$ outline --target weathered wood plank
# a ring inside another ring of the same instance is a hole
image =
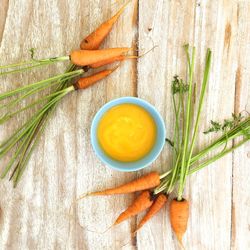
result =
[[[1,1],[0,16],[0,41],[1,41],[5,25],[7,11],[8,9],[8,0],[3,0]]]
[[[210,82],[202,120],[200,136],[198,140],[199,149],[215,136],[209,136],[205,138],[202,132],[208,125],[210,119],[222,119],[230,115],[234,106],[234,75],[227,72],[235,72],[236,67],[235,60],[236,33],[237,27],[237,2],[205,1],[195,1],[191,5],[189,1],[175,2],[165,1],[151,2],[140,3],[139,14],[139,39],[141,47],[150,44],[149,39],[153,40],[155,44],[160,43],[160,53],[155,52],[140,61],[139,68],[139,88],[138,95],[146,98],[158,107],[166,116],[167,129],[169,121],[173,120],[173,116],[170,111],[171,105],[169,96],[170,90],[169,84],[173,75],[177,73],[183,76],[185,72],[184,65],[185,60],[181,51],[181,47],[186,41],[197,46],[197,61],[195,81],[199,84],[201,81],[206,47],[210,47],[213,52],[213,64]],[[191,202],[191,210],[189,227],[186,237],[186,244],[189,249],[229,249],[231,242],[231,187],[232,165],[232,155],[228,156],[213,164],[207,169],[192,177],[187,189],[187,196]],[[168,226],[169,222],[165,211],[143,229],[138,237],[138,245],[140,249],[173,249],[178,247],[172,240],[169,235],[170,228]],[[169,156],[166,161],[164,157],[154,164],[160,166],[170,162]],[[159,239],[159,223],[161,235],[166,228],[168,233]],[[226,95],[227,99],[221,99],[222,92]],[[213,166],[220,166],[214,170]]]
[[[232,228],[232,242],[231,249],[250,249],[250,218],[249,214],[250,200],[249,189],[250,191],[250,171],[249,167],[250,161],[250,147],[248,143],[233,153],[233,181]],[[235,76],[235,113],[242,112],[243,116],[247,114],[244,110],[250,111],[250,87],[249,83],[250,79],[250,57],[244,55],[249,55],[250,51],[250,36],[249,32],[250,26],[249,16],[250,6],[250,2],[239,1],[237,7],[237,22],[238,26],[237,31],[237,68]]]
[[[171,95],[171,81],[173,76],[177,73],[183,76],[185,72],[185,57],[181,46],[188,41],[192,42],[193,32],[193,24],[194,14],[193,9],[194,1],[141,1],[139,5],[139,44],[141,50],[149,50],[154,44],[159,46],[139,61],[138,68],[138,96],[147,100],[154,105],[160,112],[166,122],[167,138],[171,135],[173,127],[171,122],[174,119],[172,110]],[[164,208],[162,212],[149,222],[138,234],[138,249],[158,249],[175,249],[175,241],[173,241],[168,216],[168,209]],[[160,172],[164,172],[170,167],[171,161],[171,149],[167,144],[161,155],[153,165],[153,169],[157,169]]]
[[[0,205],[3,211],[0,219],[1,223],[0,249],[116,249],[127,241],[126,233],[135,222],[129,221],[105,234],[100,233],[112,224],[119,211],[123,210],[130,202],[132,196],[122,196],[109,198],[89,199],[80,203],[74,210],[74,214],[69,229],[69,208],[72,201],[83,192],[90,191],[115,185],[132,178],[134,174],[123,174],[112,171],[99,162],[91,148],[89,134],[92,118],[97,111],[106,101],[121,96],[135,94],[135,64],[131,61],[121,66],[120,70],[107,80],[92,88],[66,97],[59,106],[50,122],[45,134],[30,162],[29,166],[22,181],[17,189],[13,190],[11,184],[6,180],[0,183],[1,197]],[[73,48],[77,48],[82,37],[95,28],[117,10],[118,6],[114,1],[57,1],[49,2],[21,1],[10,1],[1,44],[1,64],[18,60],[29,56],[27,52],[30,47],[38,47],[37,58],[66,54]],[[105,43],[104,47],[130,46],[134,43],[137,28],[132,21],[134,4],[130,4]],[[6,77],[0,86],[1,91],[64,71],[64,66],[57,66],[35,71],[29,74],[22,74],[21,83],[19,76]],[[23,114],[9,124],[1,129],[1,138],[7,136],[24,118]],[[134,249],[131,244],[126,249]]]
[[[70,188],[75,187],[74,180],[70,175],[75,166],[75,159],[74,155],[76,150],[74,146],[74,135],[71,128],[74,117],[73,107],[74,101],[70,100],[64,100],[68,105],[63,104],[57,111],[32,159],[22,181],[16,190],[12,190],[12,184],[7,181],[1,181],[0,187],[1,191],[1,205],[3,212],[2,221],[0,249],[46,249],[65,248],[65,235],[68,235],[68,219],[66,215],[72,196]],[[35,1],[10,1],[1,46],[1,64],[11,62],[18,61],[22,58],[29,58],[28,49],[32,47],[38,48],[36,57],[46,57],[68,53],[71,48],[77,47],[76,41],[79,41],[80,34],[75,34],[75,40],[71,36],[74,30],[81,30],[81,25],[78,20],[80,12],[76,2],[67,3],[67,1],[61,2],[65,7],[64,11],[56,1],[50,3]],[[63,71],[66,66],[58,65],[58,67],[51,67],[33,71],[29,74],[16,75],[11,77],[6,77],[1,85],[1,91],[38,80]],[[8,134],[25,119],[26,115],[22,114],[12,122],[2,130],[1,139]],[[68,25],[69,21],[74,23],[73,28]],[[63,111],[63,106],[69,108]],[[81,234],[78,241],[82,241]],[[67,11],[71,9],[72,13]],[[76,10],[72,11],[75,6]]]
[[[211,74],[201,125],[199,141],[199,147],[201,148],[218,135],[214,134],[205,136],[201,132],[208,128],[210,120],[216,120],[223,121],[224,118],[230,117],[234,107],[234,74],[229,72],[235,72],[235,49],[236,43],[235,34],[237,27],[237,14],[236,3],[232,1],[212,1],[202,1],[196,8],[196,40],[198,56],[198,70],[201,71],[204,66],[204,49],[209,46],[213,51],[212,60],[213,64]],[[186,239],[191,239],[188,243],[189,248],[196,249],[230,249],[231,239],[231,194],[232,172],[232,155],[230,154],[222,159],[217,161],[202,171],[190,178],[190,186],[189,184],[192,205],[190,225]],[[201,81],[202,77],[201,72],[197,81]]]
[[[135,70],[136,70],[134,62],[130,61],[125,63],[109,78],[83,93],[78,93],[77,110],[77,116],[76,118],[79,128],[75,130],[78,131],[76,143],[79,150],[77,154],[77,166],[80,166],[76,173],[77,182],[76,193],[78,196],[83,191],[87,192],[110,187],[126,182],[136,175],[133,173],[122,173],[113,171],[102,164],[96,157],[90,146],[90,126],[94,115],[100,107],[110,100],[121,96],[134,95],[136,84]],[[79,220],[81,225],[98,232],[102,232],[112,225],[119,213],[127,207],[132,200],[133,195],[122,196],[90,198],[79,204],[77,214]],[[134,220],[128,221],[108,231],[104,234],[100,233],[94,233],[87,230],[80,232],[85,235],[86,249],[118,249],[127,242],[126,249],[133,249],[132,242],[130,242],[130,235],[128,232],[133,228]],[[136,38],[137,27],[132,21],[132,19],[135,3],[129,5],[107,40],[104,46],[115,47],[132,46]],[[90,7],[89,13],[94,13],[98,10],[96,14],[96,19],[91,28],[95,27],[97,23],[108,18],[111,14],[106,1],[97,1],[94,3],[87,3]],[[76,238],[78,234],[77,231],[72,231]],[[90,104],[86,109],[86,103]],[[99,17],[105,14],[103,18]]]

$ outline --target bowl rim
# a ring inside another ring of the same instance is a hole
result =
[[[154,106],[145,100],[138,97],[125,96],[123,97],[116,98],[104,104],[96,113],[92,121],[90,134],[91,138],[91,144],[94,151],[98,159],[107,166],[113,170],[117,170],[123,172],[132,172],[140,170],[145,168],[152,164],[156,160],[160,154],[165,144],[166,133],[166,129],[164,121],[161,115],[155,106]],[[117,163],[124,164],[124,166],[115,166],[109,162],[100,154],[96,144],[98,143],[96,136],[96,129],[101,118],[109,109],[113,107],[125,103],[130,103],[138,105],[145,109],[152,115],[153,111],[156,116],[157,116],[158,122],[154,119],[158,127],[160,127],[163,134],[163,139],[159,142],[160,144],[159,148],[155,154],[145,163],[140,166],[126,166],[127,164],[131,164],[136,163],[145,158],[143,158],[137,161],[131,162],[125,163],[127,162],[120,162],[110,157],[104,152],[105,156],[113,161],[117,161]],[[145,106],[151,109],[152,112],[145,108]]]

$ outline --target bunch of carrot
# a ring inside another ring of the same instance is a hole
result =
[[[176,173],[175,166],[161,175],[157,172],[151,172],[135,180],[117,187],[82,195],[76,200],[78,201],[88,196],[98,196],[113,195],[126,194],[138,192],[141,192],[129,207],[118,216],[113,225],[114,226],[148,209],[148,210],[137,226],[134,234],[164,207],[168,201],[168,197],[172,193],[174,186],[178,184],[180,176],[180,172]],[[228,131],[205,148],[191,157],[189,168],[187,175],[192,174],[200,170],[234,150],[250,140],[250,117],[248,117]],[[187,225],[189,217],[189,202],[185,199],[178,200],[178,198],[170,200],[170,209],[169,213],[171,226],[181,246],[183,237],[187,229]],[[214,154],[211,158],[206,159],[206,155],[221,147],[224,149],[220,152]],[[239,139],[243,136],[243,139],[233,146],[228,147],[229,142],[234,139]],[[174,180],[172,178],[173,174],[177,174],[178,178]],[[202,162],[199,164],[195,165],[198,161]],[[201,161],[204,157],[206,160]]]
[[[183,193],[186,179],[188,175],[196,172],[210,164],[245,143],[250,139],[250,118],[249,116],[244,119],[237,122],[227,131],[223,131],[223,135],[199,152],[193,155],[193,151],[198,130],[199,121],[207,86],[211,62],[211,52],[208,48],[203,79],[201,86],[201,90],[198,103],[197,114],[195,118],[191,116],[191,100],[194,93],[193,78],[195,52],[195,48],[192,49],[192,57],[189,53],[189,46],[184,46],[187,55],[188,73],[188,84],[175,75],[172,85],[173,102],[175,117],[175,126],[174,130],[173,141],[168,140],[173,148],[173,164],[169,171],[161,175],[156,172],[152,172],[138,179],[120,186],[106,190],[95,192],[80,197],[76,200],[80,200],[87,196],[124,194],[137,192],[141,192],[131,205],[123,212],[119,216],[116,220],[113,225],[116,225],[137,214],[148,209],[145,215],[136,227],[135,233],[148,221],[164,207],[168,200],[169,195],[173,192],[176,186],[178,187],[178,193],[177,198],[171,200],[169,213],[171,226],[181,246],[183,237],[187,229],[187,225],[189,216],[189,204],[188,200],[183,198]],[[236,138],[239,140],[231,146],[230,142]],[[207,159],[207,157],[211,152],[215,152],[213,156]],[[191,128],[192,120],[194,120],[194,125],[193,129]],[[217,151],[221,146],[223,151],[217,152]]]
[[[103,23],[94,31],[82,40],[80,46],[80,50],[75,50],[71,52],[69,56],[56,57],[47,59],[37,60],[33,59],[33,50],[32,53],[32,60],[30,61],[0,66],[0,70],[4,70],[0,75],[17,73],[58,62],[69,60],[71,63],[65,73],[37,82],[0,94],[0,102],[7,100],[7,103],[0,105],[0,111],[6,109],[5,114],[0,119],[0,124],[3,124],[16,115],[28,109],[30,109],[40,104],[45,103],[31,118],[8,138],[0,144],[0,159],[7,155],[13,148],[17,146],[16,150],[8,163],[1,173],[1,178],[4,178],[9,172],[13,168],[10,178],[14,180],[14,186],[16,186],[26,167],[27,163],[45,128],[49,117],[52,112],[61,99],[69,93],[75,90],[84,89],[89,87],[108,76],[118,67],[106,69],[87,77],[82,77],[74,83],[71,82],[72,79],[83,75],[85,71],[92,68],[96,68],[117,62],[121,62],[127,59],[138,57],[126,55],[132,48],[118,48],[98,49],[110,32],[112,28],[125,9],[130,0],[112,17]],[[52,93],[48,94],[18,110],[9,110],[15,108],[17,104],[26,98],[45,89],[54,85],[58,86]],[[17,97],[13,101],[8,99],[13,96]],[[13,70],[6,71],[9,67]]]

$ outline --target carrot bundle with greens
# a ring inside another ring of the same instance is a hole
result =
[[[37,67],[39,67],[51,64],[57,62],[69,61],[73,64],[79,66],[85,66],[94,65],[104,61],[107,62],[102,65],[106,65],[115,61],[122,61],[121,57],[122,58],[126,59],[125,54],[132,48],[107,48],[109,49],[95,50],[74,50],[67,56],[57,57],[46,59],[36,60],[32,60],[32,62],[35,61],[35,63],[30,63],[26,62],[33,65],[22,68],[8,71],[0,72],[0,76],[9,74],[18,73]],[[4,69],[8,66],[10,68],[15,67],[19,67],[20,63],[18,64],[13,64],[4,66],[0,66],[0,69]],[[96,66],[92,68],[97,68],[97,66]],[[18,66],[13,66],[13,65],[17,65]]]
[[[3,170],[1,174],[1,178],[5,177],[11,168],[18,157],[20,157],[18,162],[10,178],[14,178],[14,184],[16,185],[22,175],[24,170],[27,163],[27,158],[24,158],[27,148],[30,144],[33,137],[39,127],[39,119],[58,103],[62,98],[68,94],[73,91],[87,88],[111,74],[115,69],[111,69],[109,70],[105,70],[93,75],[86,77],[80,78],[75,84],[59,90],[30,104],[23,108],[10,114],[8,113],[1,118],[2,123],[8,120],[19,113],[20,113],[27,109],[31,108],[39,103],[43,101],[48,100],[48,102],[39,110],[34,114],[32,118],[28,121],[12,135],[0,145],[0,156],[1,158],[7,154],[14,146],[16,143],[21,142],[18,146],[17,150],[12,158],[7,165]],[[71,73],[83,73],[82,69],[70,72]],[[31,156],[29,154],[27,157]]]
[[[105,39],[120,16],[130,1],[128,1],[110,20],[106,21],[92,33],[82,40],[81,47],[82,50],[73,50],[69,56],[64,56],[38,60],[34,58],[34,49],[31,49],[31,60],[29,61],[0,66],[0,76],[22,72],[35,68],[52,64],[57,62],[70,61],[71,63],[65,73],[54,76],[47,79],[24,86],[4,93],[0,93],[0,112],[3,113],[0,117],[0,124],[3,124],[16,115],[27,110],[40,105],[40,107],[27,122],[22,125],[8,138],[0,143],[0,159],[4,157],[15,148],[16,149],[6,166],[1,170],[0,177],[5,178],[11,169],[12,171],[10,177],[16,186],[20,179],[25,169],[34,149],[38,143],[40,138],[53,111],[62,98],[74,90],[84,89],[103,79],[109,75],[117,68],[103,70],[88,77],[82,77],[85,72],[80,66],[88,66],[93,65],[105,61],[105,65],[114,62],[113,58],[127,55],[126,54],[131,48],[111,48],[99,50],[99,47]],[[52,93],[48,94],[18,110],[15,110],[16,105],[33,95],[51,87],[56,87]],[[79,80],[72,80],[77,77],[81,77]],[[15,99],[8,99],[11,97],[15,97]]]
[[[122,7],[115,15],[108,20],[104,22],[94,31],[82,40],[80,47],[81,50],[98,50],[102,43],[110,32],[114,24],[116,23],[128,4],[132,1],[128,0]],[[27,61],[21,62],[5,65],[0,65],[0,76],[10,74],[18,73],[30,70],[34,68],[41,67],[53,64],[59,62],[69,61],[71,56],[69,55],[57,57],[48,58],[44,59],[35,59],[34,56],[35,48],[30,49],[31,55],[31,60]],[[71,71],[76,68],[72,66],[66,71]],[[88,54],[89,58],[93,54]],[[108,58],[103,58],[104,61]],[[100,62],[97,59],[96,63]],[[94,51],[94,55],[96,59],[96,57]],[[84,66],[83,64],[79,66]],[[11,69],[7,71],[6,69]],[[114,55],[115,57],[118,55]]]
[[[178,135],[180,141],[176,140],[173,145],[179,145],[174,153],[175,165],[174,170],[172,176],[172,184],[176,177],[179,182],[178,187],[178,194],[177,198],[171,201],[170,206],[170,219],[171,225],[177,237],[178,241],[182,244],[182,239],[184,234],[186,230],[189,216],[189,202],[183,198],[183,193],[186,180],[189,171],[190,165],[190,161],[192,156],[196,138],[197,138],[198,128],[200,120],[200,116],[202,109],[208,81],[211,63],[211,52],[209,48],[207,51],[204,74],[203,80],[201,88],[201,92],[199,97],[197,114],[194,120],[194,129],[191,129],[191,124],[193,119],[192,114],[192,97],[194,92],[193,79],[195,60],[195,48],[192,48],[192,53],[190,57],[189,50],[189,46],[184,46],[187,57],[188,65],[188,84],[186,89],[188,94],[186,104],[186,109],[181,111],[185,112],[186,117],[183,112],[184,122],[183,120],[184,126],[182,130],[182,135]],[[178,117],[177,111],[175,116]],[[184,102],[184,99],[179,101]],[[172,186],[168,188],[171,190]],[[179,97],[183,99],[183,96]],[[181,131],[177,131],[178,134]],[[190,135],[192,132],[192,136]]]

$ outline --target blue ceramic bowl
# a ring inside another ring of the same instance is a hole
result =
[[[146,167],[150,165],[158,156],[163,148],[165,143],[165,139],[166,135],[164,122],[161,116],[157,110],[152,105],[145,101],[139,98],[131,97],[123,97],[121,98],[115,99],[105,104],[96,114],[92,122],[91,129],[91,142],[94,150],[100,160],[108,166],[113,169],[125,172],[135,171]],[[104,152],[99,144],[97,136],[97,131],[100,120],[105,113],[111,108],[115,106],[121,104],[125,103],[135,104],[142,107],[150,113],[154,120],[156,124],[157,128],[157,135],[155,144],[151,151],[143,158],[137,161],[131,162],[122,162],[115,160],[110,157]]]

